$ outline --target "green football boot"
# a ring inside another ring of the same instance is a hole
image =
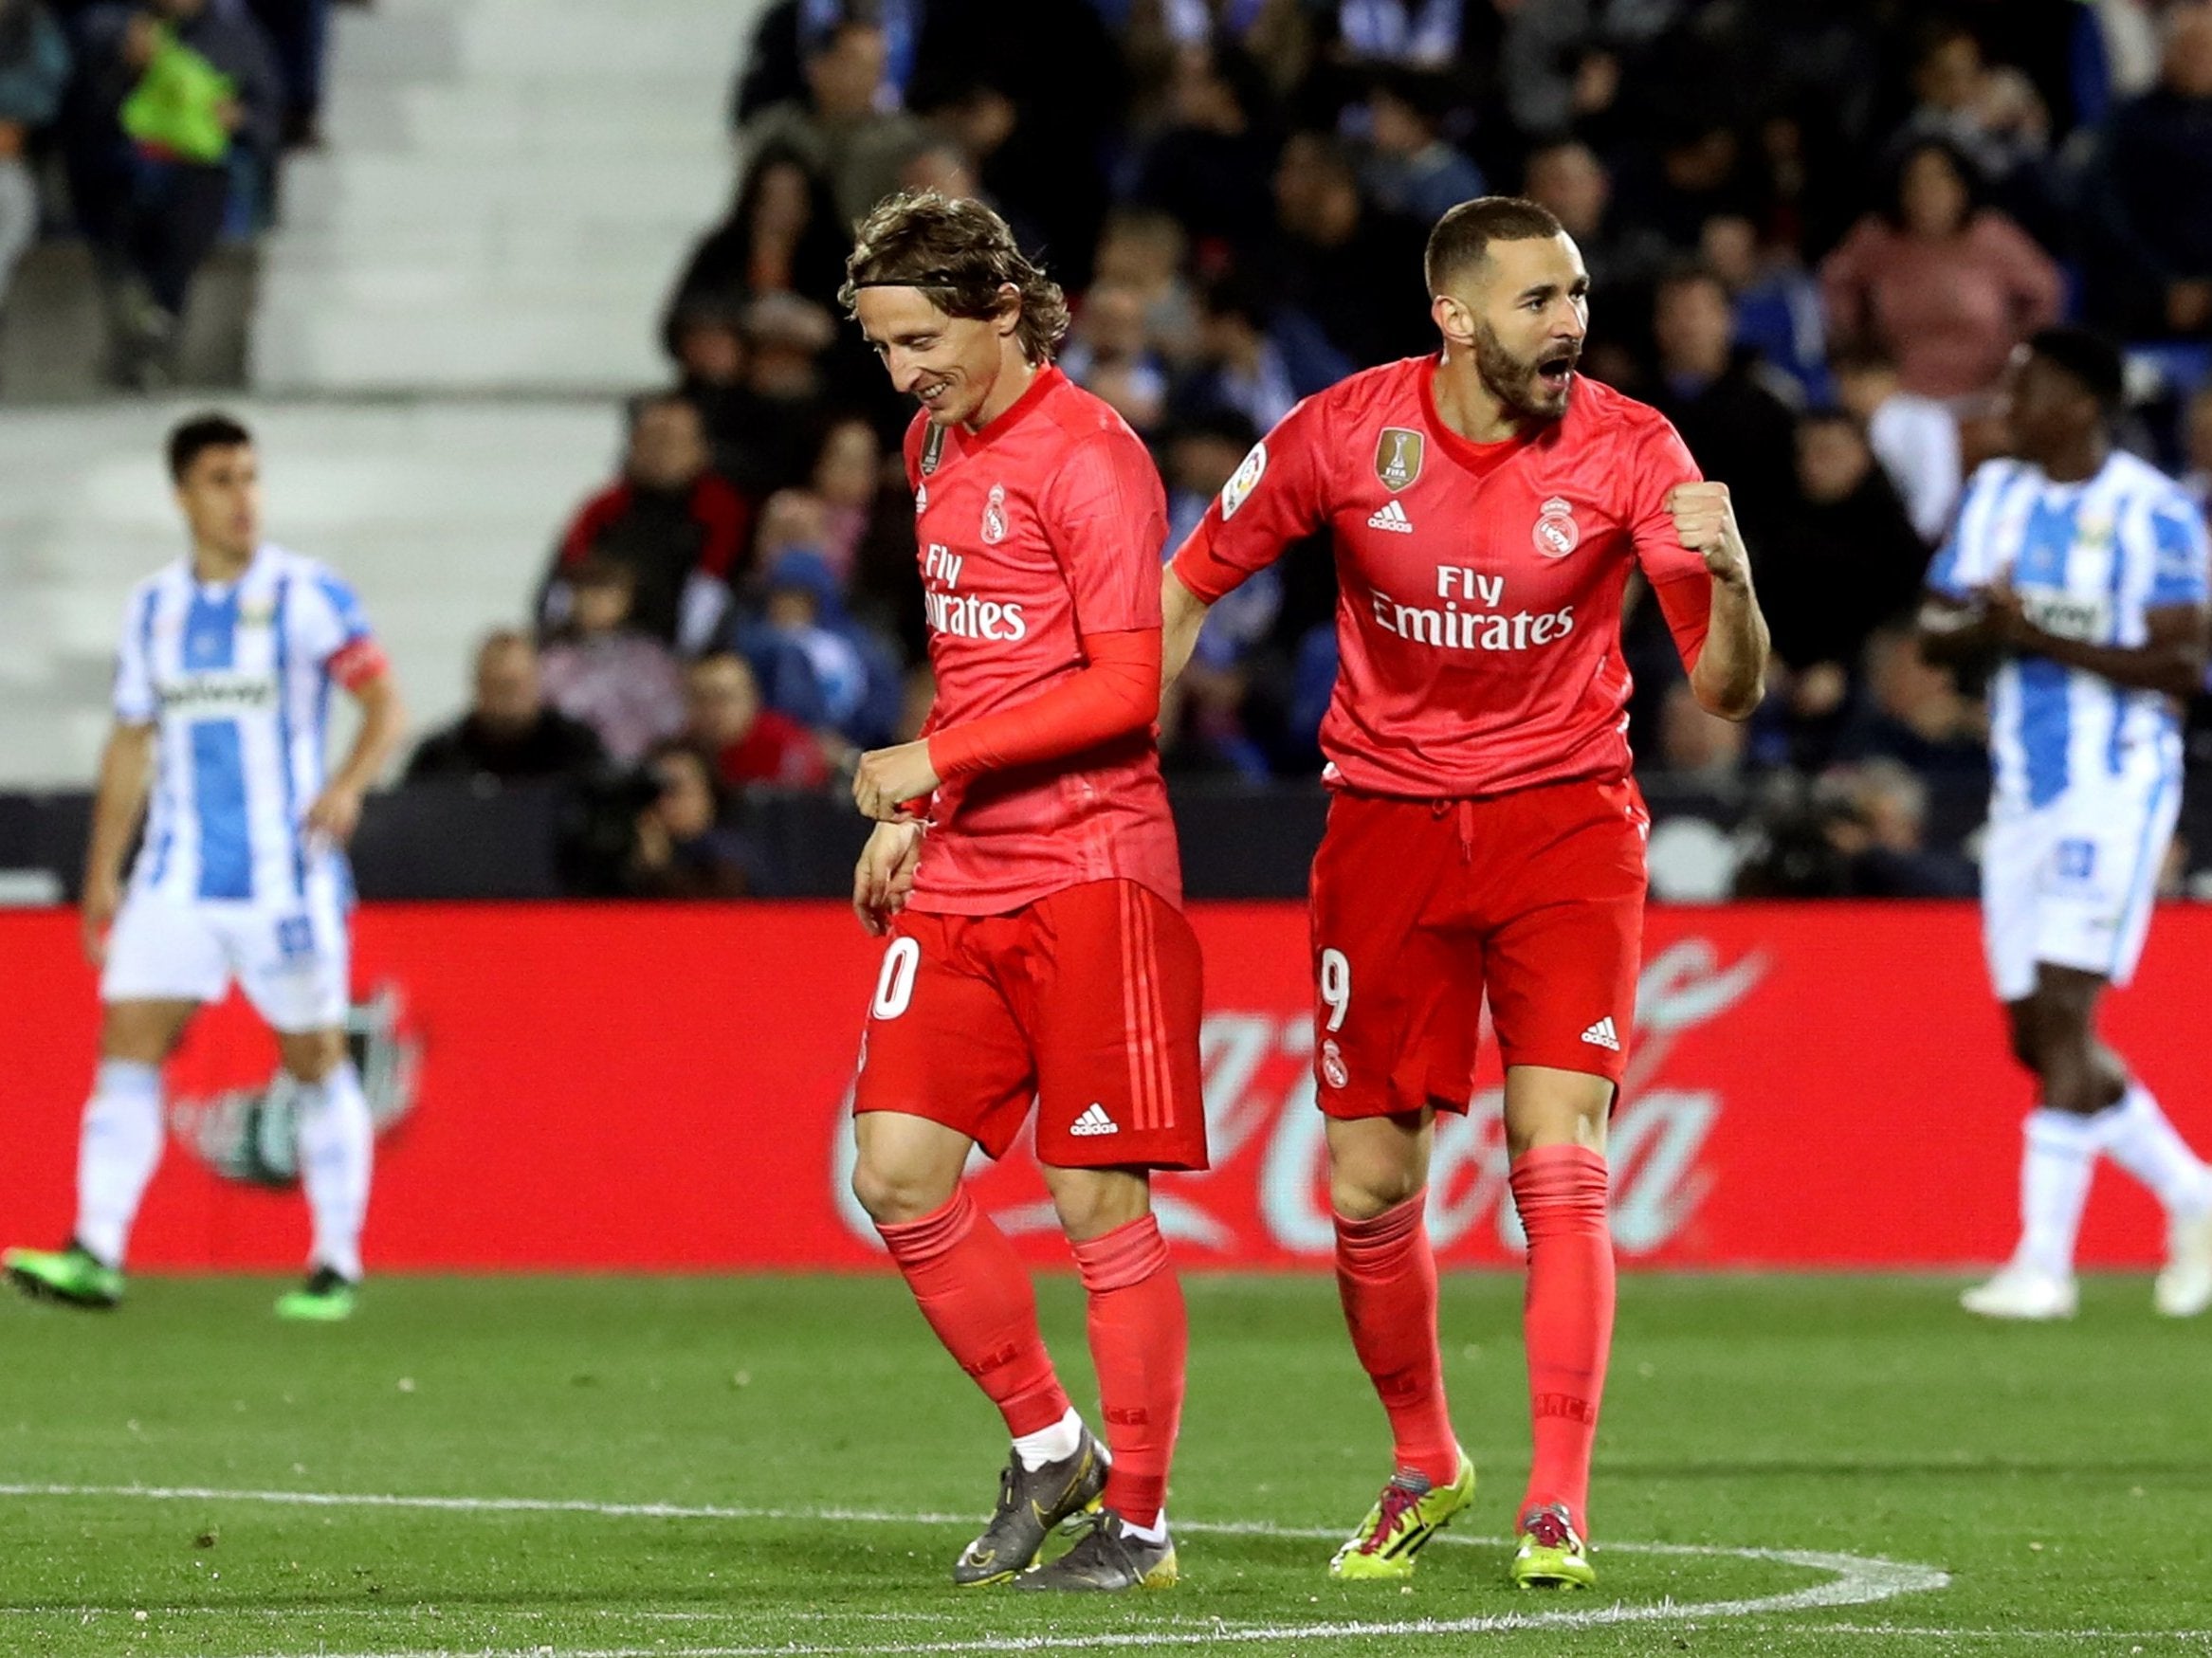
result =
[[[27,1296],[86,1309],[108,1310],[118,1305],[124,1292],[124,1276],[118,1268],[107,1266],[73,1239],[64,1249],[55,1252],[16,1248],[0,1256],[0,1266],[18,1288]]]
[[[1456,1477],[1450,1485],[1438,1488],[1418,1472],[1401,1471],[1394,1475],[1356,1532],[1340,1547],[1328,1565],[1329,1576],[1342,1580],[1405,1580],[1414,1574],[1417,1554],[1472,1500],[1477,1477],[1472,1461],[1462,1451]]]
[[[1533,1510],[1524,1518],[1516,1550],[1509,1570],[1510,1580],[1519,1588],[1594,1589],[1597,1575],[1586,1558],[1585,1544],[1575,1530],[1564,1505],[1553,1503]]]
[[[274,1310],[279,1318],[295,1321],[332,1322],[343,1321],[353,1314],[357,1297],[357,1285],[328,1266],[319,1266],[312,1272],[302,1287],[286,1293],[276,1302]]]

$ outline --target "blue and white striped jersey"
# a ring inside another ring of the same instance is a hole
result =
[[[1930,566],[1929,587],[1962,601],[2004,574],[2031,621],[2049,633],[2092,644],[2128,647],[2147,643],[2146,612],[2164,607],[2203,604],[2207,598],[2207,533],[2203,515],[2176,483],[2133,455],[2115,450],[2093,478],[2075,484],[2055,483],[2031,463],[2002,459],[1983,464],[1971,480],[1948,538]],[[2095,789],[2104,780],[2156,773],[2178,783],[2182,761],[2178,720],[2171,700],[2158,692],[2122,687],[2095,674],[2029,655],[2006,660],[1991,684],[1991,744],[1998,800],[2040,809],[2075,788]]]
[[[303,896],[310,880],[338,869],[337,853],[310,846],[300,824],[325,783],[325,740],[331,687],[381,662],[355,592],[339,577],[313,560],[265,543],[236,581],[217,588],[197,582],[189,559],[178,560],[136,586],[127,604],[113,694],[119,722],[156,726],[155,770],[146,834],[132,875],[134,888],[189,901],[291,902]]]

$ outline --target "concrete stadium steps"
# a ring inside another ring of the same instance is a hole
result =
[[[275,540],[329,562],[355,582],[393,661],[419,730],[449,717],[466,702],[469,650],[484,628],[521,621],[554,537],[569,512],[612,468],[619,444],[618,412],[598,402],[472,400],[431,403],[231,402],[263,448],[269,534]],[[129,585],[179,552],[180,529],[158,453],[166,430],[199,403],[183,401],[0,411],[0,787],[84,786],[104,734],[111,659]]]
[[[666,374],[654,336],[659,308],[689,244],[725,206],[734,172],[723,115],[736,64],[766,0],[631,0],[607,8],[533,0],[385,0],[371,11],[336,13],[326,151],[289,163],[282,227],[266,240],[250,360],[255,384],[265,392],[612,392],[652,382]]]

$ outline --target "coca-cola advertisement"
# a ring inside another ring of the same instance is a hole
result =
[[[874,1233],[847,1193],[851,1072],[881,953],[839,905],[382,905],[356,916],[356,1054],[376,1067],[386,1098],[367,1245],[372,1269],[882,1269]],[[2020,1124],[2032,1085],[2007,1056],[1970,905],[1734,905],[1652,912],[1631,1060],[1611,1130],[1615,1233],[1624,1265],[1676,1266],[1947,1266],[2000,1259],[2014,1239]],[[1324,1266],[1331,1248],[1322,1119],[1315,1108],[1307,919],[1296,903],[1196,905],[1208,975],[1202,1066],[1214,1166],[1158,1181],[1158,1205],[1179,1259],[1193,1268]],[[167,1074],[171,1144],[131,1244],[134,1266],[174,1269],[292,1267],[305,1253],[305,1218],[287,1178],[286,1116],[268,1035],[236,1001],[204,1015]],[[0,1242],[59,1244],[69,1230],[79,1112],[91,1073],[99,1010],[69,914],[0,914],[0,1034],[9,1059],[9,1151],[0,1161]],[[2111,998],[2104,1028],[2193,1140],[2212,1139],[2191,1009],[2212,1005],[2212,913],[2184,906],[2160,916],[2136,986]],[[1518,1257],[1491,1051],[1466,1114],[1440,1122],[1428,1197],[1431,1232],[1448,1266],[1507,1266]],[[977,1197],[1039,1265],[1069,1264],[1037,1174],[1022,1146],[973,1171]],[[2149,1265],[2163,1250],[2156,1209],[2126,1181],[2105,1179],[2093,1194],[2082,1242],[2085,1265]]]

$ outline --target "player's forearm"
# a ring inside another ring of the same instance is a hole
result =
[[[1741,581],[1713,580],[1706,638],[1691,678],[1692,690],[1700,705],[1709,713],[1733,720],[1748,720],[1764,698],[1770,646],[1768,630],[1747,575]]]
[[[1210,608],[1181,581],[1171,566],[1162,571],[1162,653],[1161,687],[1162,692],[1178,679],[1187,665]]]
[[[119,880],[123,861],[143,811],[149,792],[154,730],[153,726],[116,726],[102,751],[86,860],[87,879]]]
[[[1147,630],[1089,639],[1094,660],[1078,674],[1021,705],[936,731],[927,738],[930,765],[941,781],[1065,758],[1149,729],[1159,714],[1158,639]]]
[[[356,694],[364,717],[353,746],[332,779],[333,785],[364,793],[377,779],[403,738],[405,726],[404,707],[389,673],[362,685]]]
[[[2154,642],[2136,648],[2089,644],[2028,629],[2013,647],[2020,654],[2036,656],[2093,674],[2127,688],[2162,692],[2186,699],[2203,687],[2207,665],[2206,651],[2201,642]]]

